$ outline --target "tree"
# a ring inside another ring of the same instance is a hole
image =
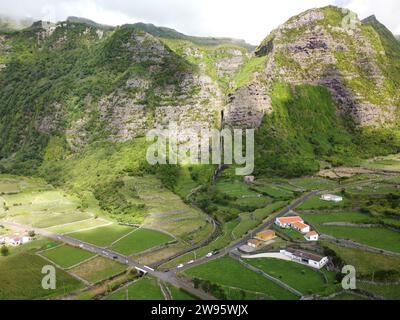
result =
[[[34,238],[36,235],[35,231],[33,230],[32,230],[28,232],[28,234],[30,238]]]
[[[3,245],[0,250],[1,255],[5,257],[6,256],[8,256],[10,252],[9,253],[9,248],[4,245]]]

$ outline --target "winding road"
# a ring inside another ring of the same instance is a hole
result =
[[[129,257],[120,254],[114,251],[93,245],[67,236],[54,233],[41,229],[28,226],[13,222],[4,221],[0,221],[1,225],[7,226],[26,231],[33,231],[38,235],[61,242],[68,245],[80,248],[87,251],[91,252],[129,266],[129,267],[136,268],[178,288],[183,289],[204,300],[215,300],[215,298],[208,294],[200,290],[194,288],[189,284],[182,280],[176,277],[174,273],[159,272],[147,266],[141,265],[134,261]]]
[[[272,226],[276,218],[285,216],[312,196],[320,192],[316,190],[305,195],[291,204],[281,211],[271,219],[260,226],[249,235],[222,250],[217,254],[211,257],[204,257],[196,261],[181,268],[174,268],[165,272],[157,271],[147,266],[142,265],[136,262],[129,257],[120,254],[114,251],[81,241],[67,236],[54,233],[43,229],[35,228],[17,223],[6,221],[0,221],[1,225],[7,226],[26,231],[33,231],[38,235],[61,242],[68,245],[80,248],[84,250],[88,251],[140,270],[149,274],[164,282],[168,283],[178,288],[183,289],[204,300],[215,300],[215,298],[201,290],[194,288],[190,282],[182,278],[178,278],[178,273],[194,267],[222,257],[236,250],[240,247],[248,242],[252,238],[254,234]]]

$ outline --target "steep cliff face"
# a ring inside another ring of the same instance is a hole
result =
[[[67,158],[98,142],[118,144],[134,141],[153,128],[167,128],[172,121],[184,128],[201,128],[220,127],[222,114],[227,127],[257,128],[257,154],[259,171],[285,174],[285,169],[297,175],[317,171],[320,160],[341,164],[350,162],[355,158],[400,151],[399,116],[400,96],[400,44],[389,31],[373,17],[361,21],[351,12],[334,7],[308,10],[291,19],[272,32],[252,54],[251,47],[244,42],[232,39],[199,38],[187,36],[170,29],[141,24],[116,27],[103,26],[81,18],[73,18],[56,24],[40,21],[21,31],[0,31],[0,158],[29,170],[41,165],[45,156],[54,145],[64,153],[60,157]],[[188,138],[182,134],[179,138],[183,141]]]
[[[171,121],[188,128],[199,127],[204,128],[217,127],[225,98],[223,91],[229,87],[231,79],[247,58],[247,49],[233,45],[201,46],[182,40],[157,38],[133,26],[125,26],[114,29],[102,28],[97,25],[70,21],[53,24],[41,21],[20,32],[3,33],[0,37],[0,97],[0,131],[2,135],[0,154],[3,159],[13,155],[40,159],[42,150],[51,136],[58,135],[65,138],[68,148],[75,152],[97,140],[107,140],[117,143],[129,141],[146,133],[150,128],[166,128]]]
[[[399,124],[399,116],[400,96],[399,92],[400,84],[397,55],[400,49],[387,46],[389,34],[395,40],[389,31],[377,22],[372,24],[370,19],[361,22],[356,15],[346,10],[334,7],[327,7],[320,9],[313,9],[294,17],[273,31],[258,48],[255,53],[255,57],[265,57],[266,61],[262,72],[255,73],[253,77],[255,83],[263,83],[265,91],[269,90],[274,82],[282,82],[296,85],[301,84],[321,85],[329,89],[342,115],[350,116],[359,124],[364,127],[393,127]],[[249,123],[253,122],[253,118],[249,116]],[[241,96],[243,90],[239,90],[238,95]]]

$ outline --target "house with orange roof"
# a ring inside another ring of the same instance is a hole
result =
[[[275,222],[275,224],[282,228],[291,228],[293,224],[298,223],[304,223],[303,219],[299,216],[294,216],[290,217],[285,217],[277,218]]]
[[[310,231],[310,226],[306,224],[303,222],[296,222],[291,225],[291,226],[293,229],[298,231],[304,234],[309,233]]]
[[[266,229],[266,230],[263,231],[256,234],[255,239],[265,242],[271,240],[276,237],[276,235],[275,231]]]
[[[308,232],[305,236],[305,238],[306,240],[311,242],[312,241],[318,241],[319,239],[319,234],[315,231],[310,231],[312,232]]]

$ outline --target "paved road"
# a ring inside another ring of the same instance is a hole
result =
[[[185,290],[204,300],[215,300],[215,298],[200,290],[195,289],[191,285],[176,277],[175,273],[169,273],[156,271],[147,266],[142,265],[136,262],[129,257],[120,254],[109,249],[102,248],[70,237],[53,233],[43,229],[35,228],[12,222],[4,221],[0,221],[1,225],[7,226],[28,231],[33,231],[38,235],[59,241],[72,246],[81,248],[82,249],[113,260],[131,267],[139,269],[163,281],[171,284],[174,286]]]
[[[256,229],[252,231],[249,235],[243,238],[238,242],[234,243],[222,250],[217,254],[209,258],[205,257],[197,260],[191,264],[188,264],[181,268],[170,269],[168,273],[171,274],[175,274],[205,263],[223,257],[233,251],[235,251],[242,246],[248,243],[249,240],[252,239],[255,234],[260,232],[266,229],[271,227],[275,222],[276,218],[283,217],[287,215],[292,211],[309,199],[311,197],[322,191],[319,190],[315,190],[309,193],[308,193],[301,198],[292,203],[276,215],[270,220],[264,223]]]
[[[229,246],[222,250],[217,254],[209,258],[204,257],[179,269],[177,268],[171,269],[167,272],[163,272],[157,271],[147,266],[142,265],[136,262],[129,257],[120,254],[112,250],[96,246],[67,236],[54,233],[49,231],[20,224],[14,222],[0,221],[0,224],[28,231],[34,231],[37,235],[56,240],[75,247],[79,247],[82,249],[116,261],[134,268],[139,269],[167,283],[169,283],[178,288],[183,289],[204,300],[215,300],[215,298],[208,294],[200,290],[194,288],[189,282],[177,277],[177,273],[188,269],[222,257],[237,249],[248,242],[253,236],[255,234],[267,228],[271,227],[274,223],[276,218],[285,216],[306,201],[312,196],[320,192],[321,191],[316,190],[305,195],[288,206],[280,212],[274,218],[266,222],[252,232],[250,235],[243,238],[236,243]]]

